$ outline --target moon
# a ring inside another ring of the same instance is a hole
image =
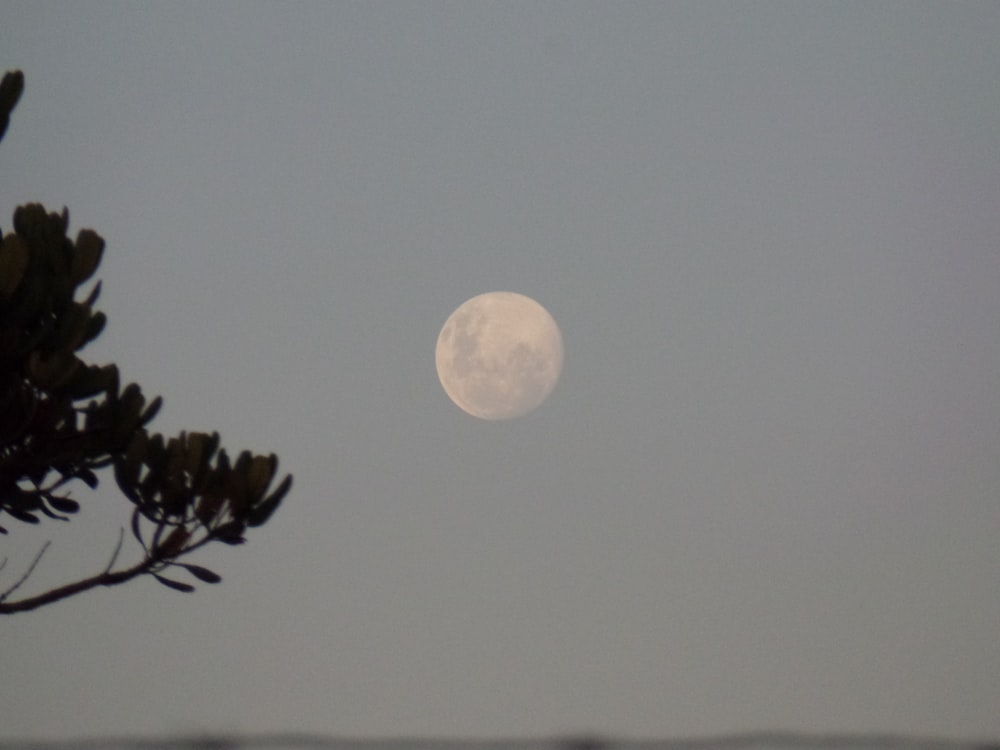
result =
[[[506,420],[527,414],[541,405],[552,392],[561,374],[564,352],[561,332],[554,319],[544,307],[529,297],[514,292],[494,291],[473,297],[462,304],[448,317],[437,339],[435,359],[438,376],[446,393],[455,404],[470,415],[487,420]]]

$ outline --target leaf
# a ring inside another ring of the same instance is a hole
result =
[[[247,524],[251,527],[257,527],[263,525],[270,517],[277,508],[291,487],[292,483],[292,475],[287,475],[274,493],[273,493],[262,502],[251,510],[247,517]]]
[[[116,481],[121,491],[132,501],[138,503],[141,499],[137,489],[142,464],[147,452],[148,444],[148,435],[143,431],[135,432],[124,455],[115,458],[114,467]]]
[[[98,337],[106,325],[107,321],[106,315],[102,312],[98,311],[91,316],[81,346],[92,341]]]
[[[26,365],[26,373],[28,377],[34,384],[43,388],[57,388],[66,384],[75,376],[82,366],[82,362],[70,351],[58,350],[52,352],[50,356],[43,356],[39,350],[35,350],[29,355]]]
[[[40,505],[39,510],[46,516],[55,520],[68,521],[69,519],[63,516],[58,515],[52,511],[44,505]]]
[[[117,366],[114,364],[104,365],[103,369],[109,372],[109,377],[107,389],[108,398],[111,402],[115,402],[119,398],[120,378]]]
[[[143,482],[158,483],[166,467],[167,456],[163,436],[158,433],[154,433],[146,445],[147,452],[143,459],[143,463],[148,467],[149,475]]]
[[[101,281],[98,281],[84,302],[85,305],[89,306],[93,306],[100,294],[101,288]]]
[[[0,245],[0,297],[8,297],[17,289],[27,269],[29,262],[29,251],[23,239],[14,234],[10,234],[5,237]]]
[[[250,452],[245,450],[241,452],[231,470],[225,476],[225,492],[228,497],[232,511],[235,516],[240,516],[246,513],[251,504],[248,492],[247,474],[252,458]]]
[[[226,544],[233,545],[238,545],[246,542],[243,536],[244,526],[240,521],[232,521],[223,525],[212,531],[212,537]]]
[[[76,473],[76,477],[85,483],[91,489],[97,489],[99,482],[97,475],[89,469],[85,468],[80,470]]]
[[[20,70],[13,70],[5,73],[0,83],[0,113],[7,115],[11,112],[23,92],[24,86],[24,73]]]
[[[74,301],[59,317],[58,325],[51,343],[51,347],[57,350],[77,351],[86,341],[92,318],[92,312],[89,307]]]
[[[131,529],[134,536],[139,543],[146,549],[146,544],[141,535],[140,522],[140,513],[137,507],[133,512],[131,522]]]
[[[272,480],[277,467],[277,457],[272,453],[270,456],[257,455],[252,458],[247,469],[247,481],[250,497],[255,501],[263,497]]]
[[[49,497],[48,501],[51,506],[60,512],[69,514],[78,512],[80,508],[79,503],[71,499],[62,497]]]
[[[24,91],[24,74],[19,70],[8,70],[0,81],[0,114],[8,115],[14,110],[14,106]]]
[[[83,229],[78,234],[71,263],[71,279],[78,285],[90,278],[96,270],[100,262],[105,245],[104,241],[95,231],[88,229]]]
[[[32,514],[22,510],[8,506],[3,509],[9,514],[20,521],[31,524],[39,524],[39,519]]]
[[[205,454],[204,449],[208,442],[208,434],[196,432],[188,434],[182,431],[180,438],[182,447],[183,467],[186,473],[194,478],[202,464],[202,459]]]
[[[142,414],[140,420],[140,424],[144,426],[150,422],[156,415],[159,411],[162,405],[162,398],[157,395]]]
[[[122,493],[131,501],[135,503],[140,502],[140,497],[136,490],[138,474],[138,466],[131,465],[124,459],[117,459],[114,463],[114,473],[116,481]]]
[[[44,233],[48,218],[44,207],[35,202],[16,207],[13,218],[15,233],[24,237],[35,236]]]
[[[128,424],[130,431],[132,421],[137,423],[139,419],[140,413],[145,403],[145,399],[139,386],[134,383],[130,383],[121,391],[116,401],[116,407],[121,410],[118,416],[118,420],[124,424]]]
[[[188,593],[195,591],[195,587],[189,584],[184,583],[165,578],[159,575],[154,573],[153,577],[162,584],[168,587],[181,592]]]
[[[225,497],[216,492],[210,491],[205,491],[198,498],[194,507],[196,517],[204,526],[209,527],[216,519],[225,502]],[[200,473],[196,477],[196,482],[200,483],[202,480]]]
[[[9,118],[12,111],[23,91],[24,85],[24,76],[20,70],[6,72],[0,82],[0,139],[2,139],[9,123]]]
[[[194,576],[205,583],[214,584],[218,583],[222,580],[220,576],[214,572],[204,567],[192,564],[185,564],[179,563],[178,565],[184,568]]]
[[[75,400],[90,398],[99,394],[107,392],[113,387],[117,377],[107,366],[102,367],[94,365],[90,365],[79,369],[67,385],[65,392]]]

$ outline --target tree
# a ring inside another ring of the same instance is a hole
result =
[[[78,353],[102,333],[107,317],[93,308],[102,287],[98,281],[81,301],[76,299],[78,289],[95,274],[106,244],[94,230],[83,229],[70,241],[68,210],[50,214],[40,205],[28,204],[14,210],[12,233],[0,233],[0,534],[7,534],[5,515],[23,524],[39,524],[42,518],[66,521],[82,507],[64,488],[76,480],[95,490],[99,485],[98,470],[111,469],[120,492],[133,506],[130,529],[144,551],[141,561],[129,567],[114,569],[124,538],[124,528],[106,569],[92,576],[26,598],[10,600],[32,572],[47,548],[47,542],[20,578],[0,593],[0,615],[30,610],[99,586],[114,586],[147,574],[171,589],[190,593],[195,587],[165,574],[180,568],[205,584],[221,581],[216,572],[179,560],[209,543],[242,544],[247,528],[260,526],[269,519],[292,486],[290,474],[272,488],[277,473],[278,457],[242,451],[233,462],[221,447],[218,433],[184,432],[168,439],[147,429],[162,404],[158,397],[148,401],[136,383],[120,387],[118,366],[86,364]],[[23,73],[8,72],[0,83],[0,140],[8,127],[10,114],[24,89]]]

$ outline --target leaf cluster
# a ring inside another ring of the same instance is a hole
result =
[[[96,489],[99,470],[110,466],[121,493],[134,504],[131,529],[146,555],[128,577],[147,572],[174,589],[193,590],[190,585],[162,577],[159,572],[172,565],[184,566],[195,578],[214,584],[218,575],[198,566],[176,562],[179,557],[211,541],[242,544],[246,528],[265,524],[291,487],[291,475],[272,487],[277,474],[278,457],[242,451],[233,462],[221,447],[218,433],[191,432],[167,439],[146,429],[162,405],[159,397],[148,401],[137,383],[121,387],[118,366],[87,364],[79,353],[105,329],[106,316],[94,307],[100,293],[100,281],[83,296],[79,289],[97,272],[106,243],[94,230],[82,229],[72,241],[68,236],[69,212],[49,213],[39,204],[29,204],[15,209],[12,233],[0,233],[0,520],[6,515],[23,523],[38,524],[41,516],[66,520],[81,507],[64,489],[74,479]],[[0,83],[0,138],[23,86],[23,76],[17,72],[6,75]],[[98,586],[120,582],[108,568]],[[0,613],[13,610],[4,600],[10,591],[0,597]]]
[[[18,207],[14,214],[14,232],[3,235],[0,244],[0,415],[0,511],[24,523],[39,523],[38,513],[60,519],[79,510],[79,504],[58,490],[74,478],[96,488],[96,470],[106,466],[153,417],[161,404],[158,398],[148,405],[138,386],[132,384],[120,391],[117,366],[84,364],[77,353],[102,332],[107,318],[93,307],[101,289],[98,283],[82,302],[75,299],[77,288],[93,275],[101,259],[105,242],[92,230],[81,230],[74,243],[66,235],[69,213],[49,214],[38,204]]]

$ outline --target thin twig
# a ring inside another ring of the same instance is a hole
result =
[[[108,574],[116,561],[122,547],[124,535],[124,528],[120,526],[120,533],[118,543],[108,564],[104,571],[104,574]]]
[[[12,594],[28,579],[51,543],[51,539],[44,544],[34,560],[19,580],[10,588],[0,595],[0,603],[4,602],[8,597]]]

